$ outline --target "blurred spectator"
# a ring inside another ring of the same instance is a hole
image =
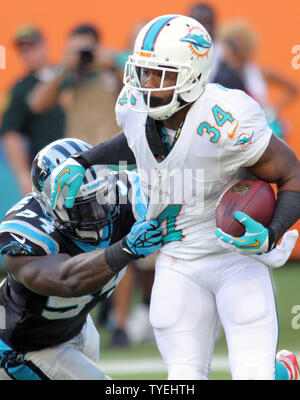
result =
[[[44,113],[40,115],[36,115],[29,107],[29,100],[33,89],[40,82],[45,82],[53,78],[55,71],[48,61],[48,47],[41,33],[34,27],[30,26],[26,26],[19,29],[16,34],[15,41],[16,48],[20,57],[26,68],[26,74],[17,81],[8,94],[4,105],[2,125],[0,131],[5,155],[14,172],[20,188],[21,196],[31,192],[31,182],[30,175],[31,163],[35,155],[38,151],[49,143],[62,137],[64,129],[64,114],[62,109],[55,103]]]
[[[209,82],[218,83],[226,87],[236,89],[245,90],[243,80],[238,69],[233,66],[228,64],[224,58],[222,43],[219,40],[217,33],[217,15],[215,9],[206,3],[195,3],[190,10],[189,16],[195,19],[205,27],[213,40],[214,46],[214,58],[210,75],[209,76]]]
[[[224,57],[228,65],[237,70],[242,78],[245,87],[245,91],[257,101],[265,111],[270,126],[275,134],[281,137],[285,138],[287,132],[284,124],[280,119],[280,115],[282,111],[288,104],[294,100],[297,94],[297,87],[290,81],[281,75],[272,68],[266,67],[261,67],[254,61],[258,48],[258,37],[248,22],[240,19],[236,19],[227,23],[220,28],[219,35],[223,45]],[[276,85],[281,91],[281,97],[275,102],[271,103],[269,96],[269,85]]]
[[[58,100],[65,110],[67,121],[65,136],[76,137],[94,145],[106,140],[119,131],[115,118],[114,108],[118,93],[118,84],[114,68],[113,60],[101,46],[101,39],[99,31],[93,26],[88,24],[82,24],[77,26],[70,32],[62,59],[62,63],[55,77],[50,81],[37,87],[31,98],[31,107],[37,113],[42,113],[52,107]]]

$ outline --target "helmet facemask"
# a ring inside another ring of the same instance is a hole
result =
[[[125,66],[124,77],[123,81],[127,89],[127,97],[130,99],[134,92],[138,92],[142,94],[145,105],[145,110],[135,110],[139,112],[147,112],[149,116],[157,120],[163,120],[168,118],[187,104],[183,101],[182,94],[192,89],[193,85],[192,80],[193,72],[189,67],[173,65],[158,65],[151,62],[142,62],[134,61],[134,57],[129,57],[129,59]],[[144,88],[141,79],[143,73],[143,69],[149,69],[158,71],[161,73],[160,86],[156,88]],[[155,104],[156,92],[171,91],[173,92],[168,103],[163,105]],[[167,73],[177,73],[177,78],[175,84],[171,86],[165,85],[165,78]],[[129,107],[132,107],[132,103],[129,101]]]

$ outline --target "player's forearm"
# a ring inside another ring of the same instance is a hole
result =
[[[295,158],[293,164],[290,166],[289,171],[283,172],[281,179],[277,183],[278,190],[275,211],[271,222],[268,228],[273,232],[274,238],[274,242],[277,243],[284,233],[294,225],[300,219],[300,164],[299,160]]]
[[[58,254],[39,257],[13,257],[5,256],[5,263],[7,268],[18,282],[20,282],[30,290],[38,294],[48,296],[57,296],[66,298],[83,296],[95,293],[103,287],[114,275],[120,271],[130,262],[138,257],[125,250],[124,239],[105,249],[101,249],[71,257],[66,254]]]
[[[271,231],[273,236],[273,241],[276,243],[288,229],[289,229],[299,220],[300,216],[300,192],[290,191],[282,191],[278,193],[275,211],[271,222],[268,227]]]
[[[107,265],[104,254],[104,250],[100,249],[89,253],[82,253],[65,261],[61,267],[61,281],[64,282],[64,291],[66,297],[77,297],[95,293],[103,287],[116,273]],[[64,297],[61,293],[59,296]]]
[[[5,256],[5,263],[7,268],[12,274],[16,280],[24,285],[30,290],[38,294],[48,296],[57,296],[66,298],[75,297],[92,294],[101,289],[116,273],[110,269],[105,260],[103,249],[87,253],[83,253],[73,257],[66,254],[58,254],[40,257],[11,257]],[[18,263],[24,264],[19,268]],[[29,262],[25,262],[27,258]]]
[[[136,164],[136,161],[133,153],[129,147],[124,133],[122,132],[110,139],[80,154],[80,156],[75,158],[86,168],[88,168],[93,165],[98,164],[103,164],[108,165],[110,164],[117,165],[121,162],[125,162],[129,165]]]
[[[300,216],[300,162],[291,148],[284,142],[273,135],[270,141],[268,148],[260,159],[253,167],[249,168],[250,172],[258,178],[271,183],[276,183],[278,190],[278,196],[273,219],[268,227],[270,231],[270,245],[277,242],[283,234],[296,223]]]

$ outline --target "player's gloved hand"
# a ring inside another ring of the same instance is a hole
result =
[[[70,157],[65,161],[53,170],[51,174],[51,208],[54,209],[56,205],[59,196],[63,188],[67,186],[68,189],[65,201],[65,206],[68,208],[72,208],[74,204],[76,195],[81,185],[85,175],[85,168],[78,162],[73,158]]]
[[[279,244],[272,250],[267,253],[259,254],[255,254],[251,255],[251,257],[263,263],[271,268],[278,268],[284,266],[288,260],[294,248],[299,235],[298,230],[294,229],[295,230],[288,231],[283,235],[282,239],[280,244]]]
[[[138,221],[133,225],[129,234],[118,242],[113,244],[107,248],[105,250],[104,254],[106,262],[109,268],[115,273],[119,272],[121,270],[133,260],[146,257],[150,255],[161,248],[162,244],[162,232],[157,221],[153,220],[146,221],[145,218]]]
[[[269,230],[262,225],[251,218],[243,212],[237,211],[234,215],[237,220],[245,226],[246,230],[245,234],[240,237],[234,237],[222,231],[221,229],[217,228],[215,232],[221,244],[225,242],[225,247],[231,247],[238,252],[242,254],[259,254],[268,252],[272,248],[273,242],[269,237]]]
[[[145,221],[145,219],[141,219],[135,223],[132,227],[130,232],[123,240],[124,250],[131,254],[136,258],[145,257],[149,256],[157,250],[159,250],[163,243],[162,240],[162,232],[156,220]]]

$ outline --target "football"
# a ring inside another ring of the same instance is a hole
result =
[[[271,185],[261,180],[249,180],[240,181],[232,186],[222,194],[218,202],[216,210],[216,226],[226,233],[236,237],[242,236],[245,232],[245,227],[234,218],[234,214],[237,210],[243,212],[258,222],[265,226],[268,226],[272,219],[275,208],[275,195]]]

